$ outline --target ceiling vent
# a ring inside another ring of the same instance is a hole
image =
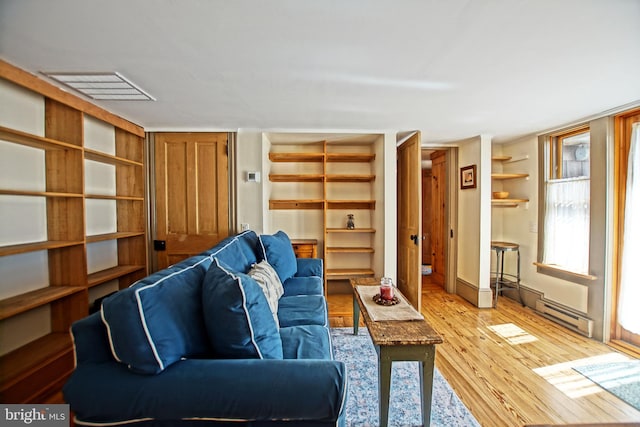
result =
[[[76,72],[43,72],[44,75],[91,98],[97,100],[138,101],[154,101],[157,100],[120,74],[115,72],[78,73]]]

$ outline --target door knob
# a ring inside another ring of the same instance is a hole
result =
[[[414,244],[418,245],[418,236],[416,235],[411,235],[410,238],[414,243]]]

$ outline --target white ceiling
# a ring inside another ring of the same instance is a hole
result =
[[[404,1],[354,0],[181,0],[0,0],[0,58],[29,71],[117,71],[157,98],[157,102],[94,102],[150,130],[234,130],[243,129],[377,132],[421,130],[425,143],[441,144],[482,134],[493,135],[498,143],[568,123],[640,100],[640,0],[426,0]]]

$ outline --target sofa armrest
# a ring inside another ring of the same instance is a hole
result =
[[[73,323],[71,327],[71,332],[73,340],[76,362],[77,365],[84,363],[97,362],[114,361],[111,350],[108,336],[106,328],[102,321],[100,312],[96,312],[88,316]]]
[[[322,360],[261,360],[257,359],[221,360],[188,359],[174,364],[158,375],[141,375],[128,371],[123,365],[116,363],[88,364],[76,369],[64,389],[64,396],[80,422],[113,423],[149,418],[157,420],[194,419],[239,420],[306,420],[340,425],[344,419],[347,391],[347,373],[343,362]]]
[[[320,258],[297,258],[297,271],[295,275],[297,277],[304,277],[317,276],[323,279],[323,260]]]

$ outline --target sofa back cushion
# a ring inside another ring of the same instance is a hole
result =
[[[225,238],[215,246],[200,255],[212,256],[221,260],[235,271],[245,272],[249,270],[253,264],[257,262],[257,255],[258,237],[256,233],[250,229],[237,235]]]
[[[203,281],[202,295],[205,325],[214,351],[217,356],[223,358],[245,358],[278,359],[283,359],[282,343],[277,326],[265,296],[259,285],[248,275],[235,271],[219,259],[215,257]]]
[[[199,357],[210,355],[211,351],[203,320],[201,285],[211,261],[211,257],[199,256],[182,262],[173,267],[155,273],[106,299],[102,304],[101,317],[107,329],[112,353],[115,359],[126,364],[133,371],[145,374],[155,374],[184,357]]]
[[[276,271],[282,283],[297,273],[297,262],[291,241],[288,235],[281,230],[272,235],[260,235],[259,240],[259,251],[261,255],[261,259],[266,260]]]

